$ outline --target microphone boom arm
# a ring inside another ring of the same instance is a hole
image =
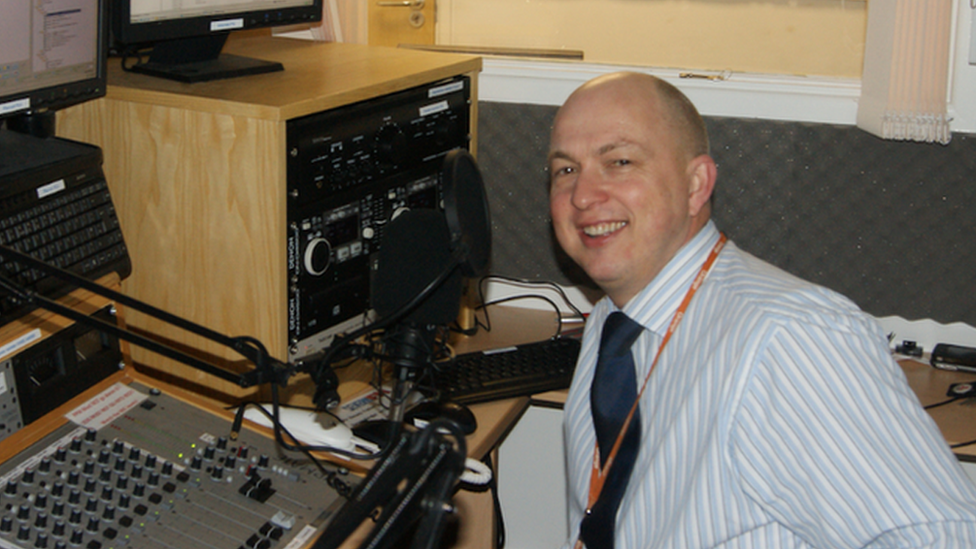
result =
[[[231,349],[255,365],[255,369],[242,373],[228,371],[181,351],[141,335],[89,316],[39,294],[0,275],[0,286],[21,300],[85,325],[91,326],[134,344],[245,388],[266,383],[273,383],[284,386],[295,371],[293,367],[270,356],[261,342],[249,336],[231,337],[172,314],[135,299],[71,272],[46,263],[11,247],[0,245],[0,254],[6,261],[13,261],[47,273],[76,287],[81,288],[122,305]]]

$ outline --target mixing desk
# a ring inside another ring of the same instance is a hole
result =
[[[236,440],[230,440],[230,420],[136,382],[131,384],[115,383],[64,415],[70,419],[0,465],[0,548],[134,548],[207,549],[270,548],[295,549],[306,546],[319,535],[344,500],[338,493],[356,481],[331,465],[321,469],[302,455],[283,455],[270,437],[245,429]]]

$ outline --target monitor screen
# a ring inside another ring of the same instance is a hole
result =
[[[53,110],[65,107],[105,95],[106,85],[107,27],[106,0],[0,0],[0,119],[7,119],[7,128],[18,129],[23,125],[30,127],[39,120],[53,133]]]
[[[309,23],[322,21],[322,0],[112,0],[112,19],[113,47],[116,54],[122,56],[124,69],[187,82],[195,82],[255,74],[284,69],[279,63],[222,54],[221,50],[230,32],[238,30]]]

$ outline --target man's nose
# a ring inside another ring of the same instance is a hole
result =
[[[586,209],[595,204],[605,201],[607,197],[604,180],[596,170],[588,169],[580,169],[573,191],[572,202],[575,207],[579,209]]]

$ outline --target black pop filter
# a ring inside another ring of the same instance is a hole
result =
[[[439,211],[428,209],[406,210],[390,222],[384,232],[383,240],[371,282],[371,303],[380,318],[385,318],[407,304],[447,271],[452,270],[446,280],[401,320],[418,326],[435,325],[444,326],[455,320],[459,312],[462,289],[462,278],[451,252],[450,233],[445,217]]]
[[[455,149],[448,153],[443,164],[442,173],[445,215],[450,231],[452,251],[463,247],[461,269],[463,274],[468,277],[480,277],[486,273],[491,253],[491,232],[490,215],[482,177],[475,161],[469,152],[463,149]]]

